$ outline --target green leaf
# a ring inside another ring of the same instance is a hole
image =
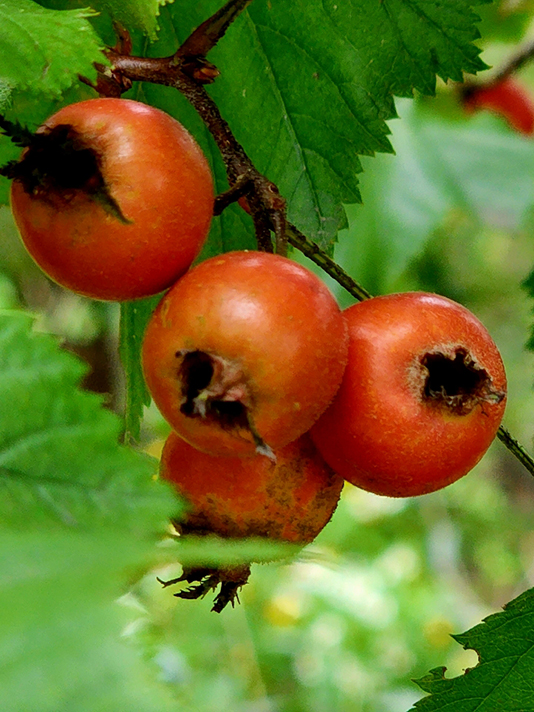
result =
[[[224,539],[217,537],[196,537],[192,535],[179,537],[176,543],[177,558],[184,566],[231,566],[251,562],[264,562],[293,557],[302,550],[302,546],[263,538],[229,539]]]
[[[14,90],[30,90],[57,96],[77,81],[79,74],[95,78],[94,61],[104,62],[101,52],[102,44],[87,19],[94,13],[90,10],[55,11],[43,8],[30,0],[0,0],[0,24],[2,31],[0,38],[0,81]]]
[[[532,10],[528,3],[510,4],[505,0],[498,0],[481,9],[480,13],[482,20],[479,26],[480,32],[485,41],[495,41],[503,43],[510,42],[516,43],[522,40],[532,20]]]
[[[96,529],[90,532],[70,529],[60,531],[37,527],[29,517],[26,530],[11,531],[0,525],[0,546],[2,553],[0,576],[0,707],[5,712],[114,712],[133,709],[137,712],[175,712],[176,704],[169,691],[157,678],[157,669],[150,661],[144,660],[124,636],[125,631],[139,616],[139,612],[129,611],[117,601],[126,592],[129,580],[139,567],[149,562],[148,549],[133,543],[127,533]]]
[[[425,94],[434,93],[436,76],[461,82],[463,72],[475,72],[486,68],[473,41],[479,36],[474,24],[478,18],[470,9],[475,3],[465,0],[444,3],[398,0],[376,3],[352,0],[346,2],[303,0],[289,4],[280,0],[257,0],[239,17],[209,57],[223,73],[210,90],[237,137],[261,172],[277,183],[288,200],[289,217],[299,228],[323,247],[330,248],[338,230],[346,224],[342,204],[360,201],[357,176],[361,169],[358,155],[372,155],[377,151],[391,151],[386,120],[395,116],[393,95],[412,96],[414,89]],[[215,2],[199,4],[178,0],[168,10],[180,42],[220,4]]]
[[[118,22],[130,31],[139,30],[151,39],[155,39],[158,29],[157,19],[159,15],[161,6],[174,0],[87,0],[86,5],[90,5],[94,10],[106,15],[107,22],[111,20]],[[60,10],[65,10],[72,4],[72,0],[37,0],[41,5]]]
[[[76,358],[60,349],[56,339],[32,331],[33,318],[19,312],[0,312],[0,460],[0,610],[0,709],[10,712],[83,712],[134,709],[139,712],[171,712],[176,706],[149,666],[142,663],[136,651],[126,644],[120,633],[131,618],[116,602],[134,578],[162,557],[155,545],[171,516],[179,514],[181,506],[165,484],[155,480],[156,461],[116,443],[120,430],[120,419],[102,408],[101,398],[78,390],[77,383],[86,369]]]
[[[126,378],[126,404],[125,425],[126,437],[139,441],[140,425],[143,415],[143,408],[150,405],[151,399],[145,384],[140,359],[143,335],[147,324],[153,311],[162,296],[157,295],[148,299],[121,303],[120,338],[119,352]]]
[[[157,20],[160,10],[160,6],[172,0],[91,0],[90,4],[97,10],[106,10],[114,20],[119,22],[129,29],[138,29],[142,31],[152,39],[155,39],[158,28]]]
[[[102,408],[101,398],[75,388],[85,369],[77,359],[59,350],[54,339],[33,333],[31,329],[32,319],[26,315],[15,313],[0,313],[0,401],[10,406],[0,409],[0,464],[1,480],[0,519],[7,526],[25,526],[28,520],[49,525],[53,522],[76,527],[94,527],[106,524],[136,533],[164,529],[169,516],[176,513],[176,503],[166,487],[152,479],[157,467],[155,461],[132,450],[116,445],[121,427],[120,419]]]
[[[435,668],[426,676],[415,682],[430,695],[416,703],[413,709],[419,712],[436,712],[453,710],[459,712],[532,712],[534,708],[534,589],[530,589],[504,607],[504,611],[490,616],[477,626],[464,634],[453,637],[466,649],[475,650],[479,655],[479,664],[464,675],[449,679],[444,676],[445,668]]]

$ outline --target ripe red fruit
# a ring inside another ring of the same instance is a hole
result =
[[[333,469],[354,485],[378,494],[392,496],[411,496],[431,492],[452,483],[473,468],[490,445],[500,424],[505,406],[506,379],[501,357],[488,332],[475,316],[462,306],[444,297],[422,293],[406,293],[374,298],[352,306],[344,312],[349,326],[349,359],[342,384],[334,401],[312,429],[311,434],[320,452]]]
[[[107,98],[85,101],[65,107],[48,119],[38,130],[34,142],[23,154],[20,163],[15,167],[11,193],[12,210],[24,244],[35,261],[53,280],[75,292],[97,299],[122,301],[143,297],[160,292],[175,282],[188,268],[200,251],[210,226],[214,197],[210,169],[198,145],[182,125],[160,110],[131,100]]]
[[[182,524],[185,533],[211,533],[228,538],[260,537],[302,544],[310,543],[329,521],[336,507],[343,485],[343,479],[334,473],[322,459],[307,434],[276,452],[276,463],[260,454],[245,458],[212,456],[195,449],[172,431],[164,445],[161,462],[161,476],[173,483],[190,507]]]
[[[330,403],[340,383],[347,358],[346,324],[334,298],[323,282],[307,269],[284,257],[260,252],[232,252],[204,261],[186,275],[163,297],[148,326],[143,343],[143,367],[147,384],[156,404],[171,426],[191,445],[215,455],[254,455],[257,446],[263,452],[282,447],[306,432]]]
[[[161,476],[173,484],[189,506],[183,522],[179,525],[182,533],[199,535],[214,534],[224,538],[260,537],[303,545],[312,541],[329,521],[337,505],[343,485],[343,479],[331,471],[317,452],[310,438],[306,435],[276,452],[276,463],[261,455],[246,458],[210,456],[193,448],[172,432],[164,445],[161,462]],[[182,577],[164,583],[168,585],[180,581],[201,581],[200,586],[178,593],[178,597],[195,598],[222,583],[221,592],[215,602],[214,610],[220,611],[226,603],[233,600],[237,591],[247,580],[250,572],[249,564],[237,567],[218,569],[186,569]]]
[[[502,81],[486,86],[471,86],[463,91],[463,102],[467,110],[472,111],[487,109],[502,116],[517,132],[531,136],[534,132],[534,101],[528,90],[512,77],[508,77]]]

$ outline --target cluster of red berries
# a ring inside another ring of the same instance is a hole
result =
[[[38,141],[24,152],[13,177],[12,208],[23,239],[31,255],[51,278],[77,292],[99,299],[125,300],[147,296],[169,288],[150,320],[143,342],[143,371],[153,399],[173,430],[163,449],[161,471],[190,503],[182,530],[199,534],[214,533],[224,537],[263,537],[302,544],[312,541],[331,518],[345,480],[377,494],[406,497],[434,491],[460,478],[478,462],[495,436],[504,411],[506,382],[502,360],[488,332],[468,310],[446,298],[419,292],[369,299],[342,312],[325,284],[316,275],[288,258],[259,252],[229,252],[190,268],[209,230],[214,201],[211,174],[202,152],[182,126],[159,110],[124,99],[100,99],[69,106],[54,115],[37,132]],[[246,570],[187,569],[179,580],[201,583],[181,596],[194,597],[222,583],[215,610],[220,610],[246,580]]]

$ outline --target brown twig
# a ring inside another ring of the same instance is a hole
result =
[[[493,84],[499,83],[513,74],[534,58],[534,40],[530,40],[519,48],[516,54],[512,55],[492,77],[491,82]]]
[[[132,81],[149,82],[174,87],[186,97],[202,119],[216,142],[225,165],[230,187],[245,177],[250,186],[246,193],[256,231],[259,249],[266,251],[272,251],[270,231],[277,232],[277,226],[284,225],[285,215],[285,202],[275,185],[258,171],[240,144],[235,138],[227,122],[223,119],[217,106],[201,84],[183,70],[183,61],[175,56],[166,58],[146,58],[121,55],[113,50],[107,50],[106,54],[115,72],[125,76]],[[282,253],[286,233],[281,234],[279,229],[277,236],[277,246]]]

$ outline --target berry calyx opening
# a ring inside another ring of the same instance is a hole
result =
[[[504,399],[505,393],[494,388],[492,380],[487,371],[478,364],[467,349],[461,347],[457,347],[448,353],[438,351],[426,353],[420,358],[420,365],[423,371],[423,400],[437,406],[444,407],[456,415],[467,415],[478,405],[484,402],[499,403]]]
[[[123,223],[129,223],[111,194],[103,176],[99,155],[71,125],[62,124],[51,128],[45,128],[34,134],[20,160],[9,164],[5,173],[8,178],[20,181],[27,193],[47,201],[68,204],[78,192],[99,203],[108,212]]]
[[[182,350],[175,353],[180,362],[178,368],[178,378],[181,385],[182,399],[180,410],[185,416],[193,418],[202,418],[215,423],[224,430],[241,430],[248,434],[254,443],[257,452],[275,460],[274,452],[263,440],[255,428],[251,412],[253,403],[246,377],[238,363],[214,354],[210,354],[199,350]]]

